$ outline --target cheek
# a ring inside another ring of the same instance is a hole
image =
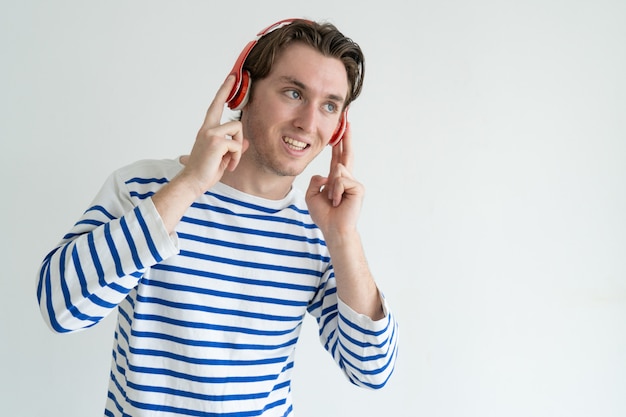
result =
[[[275,105],[277,104],[269,100],[257,101],[250,106],[251,123],[252,123],[251,127],[256,128],[261,126],[265,128],[269,128],[291,120],[292,115],[289,109],[284,106]]]
[[[340,126],[341,118],[333,118],[333,120],[332,121],[328,123],[327,130],[325,130],[325,138],[329,141],[331,140],[335,133],[339,130]]]

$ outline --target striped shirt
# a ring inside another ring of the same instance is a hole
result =
[[[383,297],[384,319],[374,321],[353,311],[337,297],[332,263],[320,229],[311,221],[302,193],[294,189],[284,199],[276,201],[254,197],[219,183],[192,204],[171,236],[166,231],[150,197],[182,168],[178,160],[140,161],[112,173],[90,207],[53,251],[46,256],[39,271],[37,293],[43,317],[54,332],[69,332],[93,326],[114,309],[118,314],[105,416],[293,416],[290,384],[296,344],[305,314],[310,313],[319,323],[319,340],[353,384],[374,389],[383,387],[392,373],[397,351],[397,325]]]

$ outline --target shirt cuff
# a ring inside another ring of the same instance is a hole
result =
[[[376,331],[385,329],[389,322],[388,315],[390,310],[387,301],[382,293],[379,292],[380,299],[384,315],[380,320],[374,320],[364,314],[359,313],[355,311],[338,297],[337,296],[338,312],[349,321],[363,328]]]

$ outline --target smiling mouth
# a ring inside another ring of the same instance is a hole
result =
[[[289,148],[294,150],[301,151],[305,149],[309,146],[307,143],[299,141],[289,137],[283,137],[283,141],[287,144]]]

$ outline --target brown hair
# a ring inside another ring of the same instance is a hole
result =
[[[298,19],[287,25],[274,30],[260,38],[246,59],[243,68],[250,72],[251,80],[262,79],[268,75],[276,58],[283,49],[292,42],[300,42],[312,47],[325,56],[337,58],[342,61],[346,70],[349,88],[344,107],[348,105],[358,97],[362,89],[364,74],[364,55],[358,44],[345,36],[331,23],[320,23]],[[251,94],[254,89],[254,82],[251,82],[252,87]]]

